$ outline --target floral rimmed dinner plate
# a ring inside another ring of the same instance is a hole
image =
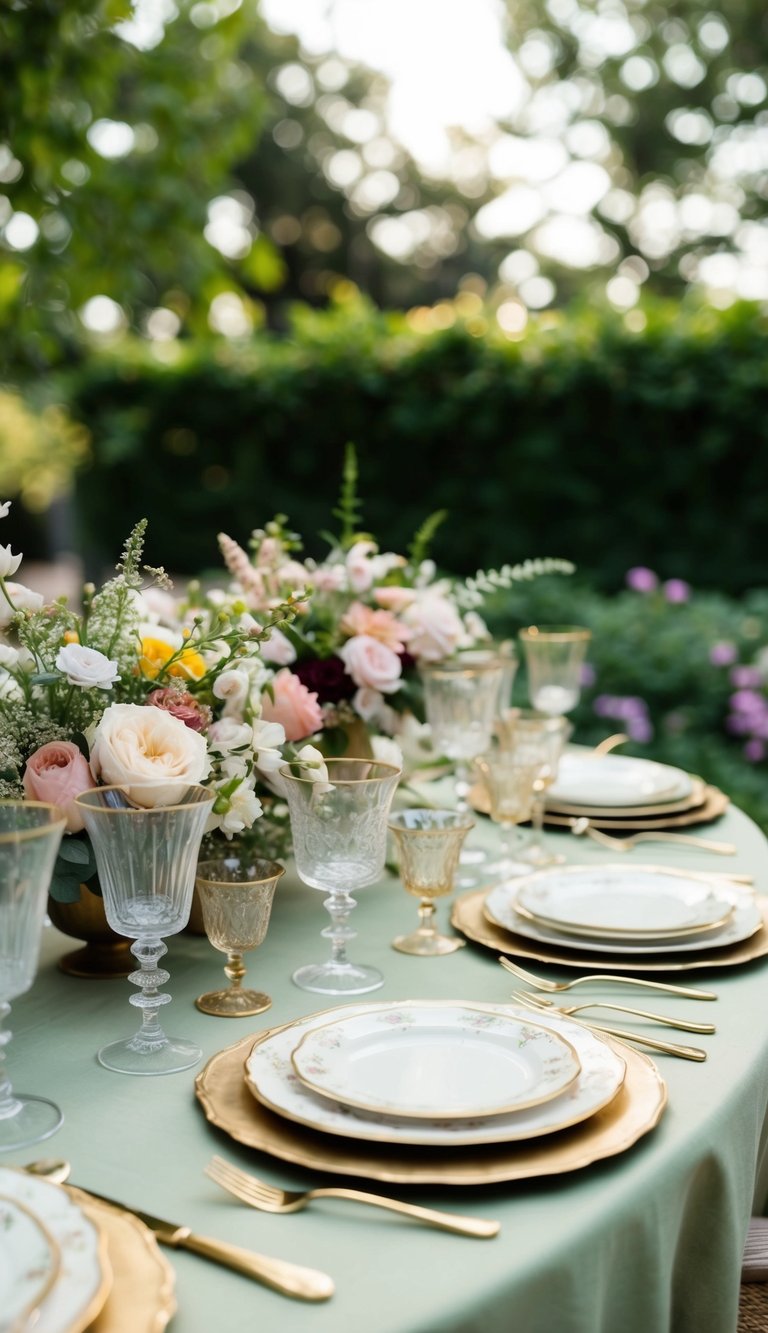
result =
[[[19,1333],[32,1326],[33,1316],[55,1283],[60,1269],[60,1254],[57,1242],[39,1218],[25,1205],[12,1198],[0,1196],[0,1333]]]
[[[55,1283],[42,1301],[33,1325],[35,1333],[82,1333],[95,1319],[107,1298],[112,1278],[107,1252],[106,1239],[97,1224],[86,1215],[62,1187],[16,1169],[0,1167],[0,1193],[32,1211],[51,1235],[59,1248],[60,1267]]]
[[[304,1033],[291,1055],[291,1065],[303,1084],[312,1091],[351,1107],[391,1116],[433,1120],[478,1119],[519,1111],[554,1099],[575,1081],[581,1069],[574,1047],[560,1035],[534,1021],[503,1014],[492,1014],[467,1005],[424,1002],[420,1003],[378,1005],[357,1014],[344,1013]]]
[[[697,953],[703,950],[719,950],[751,938],[762,926],[762,914],[756,898],[747,888],[725,885],[717,890],[729,901],[732,910],[724,924],[704,934],[649,941],[604,939],[569,936],[543,924],[520,915],[515,906],[515,889],[511,886],[500,885],[488,892],[483,904],[483,912],[488,921],[524,938],[562,948],[587,948],[592,952],[616,955],[617,949],[628,958],[649,955]]]
[[[645,759],[615,754],[598,755],[588,751],[574,749],[565,751],[559,763],[557,777],[547,793],[547,801],[551,806],[568,805],[611,807],[632,807],[655,804],[662,801],[681,801],[691,796],[692,778],[680,769]]]
[[[520,915],[550,929],[594,939],[611,938],[615,943],[661,941],[705,932],[724,925],[733,914],[733,902],[717,884],[705,882],[680,870],[619,864],[586,864],[544,869],[517,881],[514,891],[515,908]],[[489,910],[494,911],[492,894],[489,898]]]
[[[274,1113],[327,1134],[379,1143],[444,1147],[512,1142],[557,1132],[591,1116],[613,1099],[624,1078],[624,1059],[601,1039],[577,1023],[565,1025],[546,1016],[533,1020],[537,1026],[549,1026],[574,1047],[582,1069],[570,1087],[556,1098],[530,1108],[487,1119],[421,1120],[370,1113],[321,1097],[300,1082],[291,1064],[291,1056],[303,1035],[326,1025],[332,1015],[327,1012],[305,1017],[257,1039],[245,1065],[246,1082],[254,1097]],[[531,1015],[505,1006],[476,1006],[489,1015],[511,1016],[530,1024]],[[390,1006],[364,1004],[346,1007],[344,1013],[357,1016]],[[456,1002],[444,1002],[447,1008],[456,1008]],[[401,1008],[406,1009],[415,1002],[404,1001]]]

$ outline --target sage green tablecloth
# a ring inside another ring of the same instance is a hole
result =
[[[765,1118],[768,1101],[768,962],[686,975],[718,990],[719,1003],[710,1005],[653,996],[656,1008],[717,1020],[717,1036],[698,1039],[711,1053],[704,1066],[658,1056],[671,1097],[660,1126],[623,1156],[558,1178],[475,1189],[419,1189],[403,1196],[502,1220],[502,1235],[490,1242],[448,1236],[351,1203],[319,1202],[298,1216],[261,1215],[232,1200],[202,1174],[213,1151],[290,1188],[319,1183],[306,1172],[239,1147],[207,1124],[193,1094],[194,1072],[153,1079],[123,1077],[100,1068],[94,1056],[99,1045],[134,1028],[128,981],[94,982],[69,978],[57,971],[56,958],[74,945],[52,929],[45,932],[39,976],[32,990],[13,1005],[9,1066],[17,1089],[51,1095],[66,1112],[63,1130],[38,1149],[0,1159],[11,1164],[54,1154],[72,1159],[73,1181],[232,1242],[326,1270],[336,1278],[337,1295],[326,1305],[302,1305],[188,1254],[170,1252],[177,1274],[176,1333],[284,1333],[503,1333],[728,1333],[735,1329],[741,1253],[755,1190],[760,1203],[768,1188]],[[169,942],[172,1003],[162,1014],[169,1031],[199,1039],[206,1057],[258,1029],[328,1006],[328,1000],[296,990],[288,978],[296,966],[324,955],[322,896],[287,875],[279,888],[267,941],[250,960],[249,978],[273,995],[273,1009],[261,1019],[231,1021],[202,1015],[193,1006],[194,996],[222,982],[222,958],[203,939],[180,935]],[[390,950],[390,939],[415,920],[415,904],[393,879],[360,893],[354,954],[381,967],[387,983],[372,999],[435,997],[505,1001],[512,984],[490,953],[471,946],[443,959],[414,959]],[[717,825],[715,837],[735,840],[740,854],[727,861],[690,849],[650,845],[630,854],[637,861],[750,871],[768,893],[768,846],[744,814],[732,809]],[[563,835],[554,835],[572,861],[604,861],[611,854]],[[494,833],[483,821],[482,838]]]

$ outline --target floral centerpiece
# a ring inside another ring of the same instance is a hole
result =
[[[60,901],[76,901],[82,882],[93,881],[96,861],[73,799],[97,783],[133,784],[141,804],[151,804],[161,789],[151,783],[205,783],[217,792],[207,836],[217,838],[249,835],[262,814],[260,781],[284,762],[282,724],[263,716],[262,705],[274,674],[262,654],[273,630],[287,631],[304,590],[274,600],[270,612],[255,620],[242,601],[227,596],[202,608],[174,600],[164,570],[141,567],[145,520],[129,535],[115,576],[99,590],[86,584],[80,609],[72,610],[64,599],[46,604],[42,595],[13,580],[23,557],[0,545],[0,796],[50,801],[65,809],[69,836],[63,840],[51,891]],[[9,503],[0,505],[0,518],[7,515]]]

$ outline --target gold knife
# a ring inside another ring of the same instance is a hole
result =
[[[189,1227],[174,1224],[91,1190],[82,1191],[134,1215],[152,1231],[160,1243],[173,1248],[185,1249],[263,1283],[287,1296],[306,1301],[322,1301],[332,1297],[335,1288],[332,1278],[323,1272],[244,1249],[226,1242],[195,1234]]]

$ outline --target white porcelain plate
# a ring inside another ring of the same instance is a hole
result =
[[[517,881],[516,910],[542,924],[566,933],[592,938],[610,938],[616,942],[632,939],[641,942],[691,935],[724,925],[733,913],[733,905],[717,884],[686,876],[685,871],[614,864],[556,867],[543,870]]]
[[[577,939],[518,914],[515,907],[516,886],[500,884],[490,891],[484,902],[484,913],[492,922],[513,933],[540,943],[554,945],[561,949],[576,948],[596,953],[620,954],[628,956],[669,953],[674,954],[725,948],[749,938],[761,927],[762,919],[759,906],[749,889],[723,884],[717,891],[731,903],[733,910],[725,924],[708,932],[687,937],[659,938],[652,941],[622,940],[599,938]]]
[[[33,1316],[57,1278],[60,1265],[58,1246],[52,1236],[33,1212],[12,1198],[0,1196],[0,1333],[9,1333],[32,1326]]]
[[[652,805],[657,802],[684,800],[693,790],[691,777],[682,770],[649,760],[613,754],[599,755],[575,748],[566,750],[561,757],[556,780],[547,791],[547,803],[555,809],[559,804],[592,807],[630,807]]]
[[[87,1217],[62,1188],[38,1177],[14,1169],[0,1167],[0,1194],[32,1212],[59,1249],[60,1265],[55,1282],[43,1299],[33,1325],[34,1333],[82,1333],[95,1318],[105,1301],[111,1284],[111,1273],[106,1255],[106,1243],[95,1224]],[[4,1308],[0,1305],[0,1320],[5,1315]]]
[[[393,1004],[351,1017],[347,1013],[303,1035],[290,1058],[300,1080],[313,1091],[358,1108],[389,1115],[438,1120],[495,1116],[540,1104],[562,1093],[576,1078],[581,1068],[574,1048],[559,1035],[531,1020],[485,1012],[470,1006],[426,1003]]]
[[[258,1101],[281,1116],[325,1133],[367,1141],[443,1147],[510,1142],[545,1135],[583,1121],[609,1103],[623,1082],[626,1065],[617,1051],[583,1025],[547,1015],[533,1020],[534,1027],[547,1027],[572,1045],[582,1068],[573,1083],[557,1097],[536,1106],[487,1119],[423,1120],[366,1112],[318,1095],[301,1083],[291,1063],[291,1055],[304,1034],[326,1026],[329,1020],[327,1012],[297,1020],[294,1024],[256,1042],[246,1062],[246,1084]],[[514,1006],[473,1005],[475,1009],[528,1024],[531,1017]],[[385,1009],[394,1014],[394,1005],[360,1004],[343,1008],[345,1016],[369,1015]],[[421,1002],[404,1001],[401,1007],[404,1012]],[[445,1008],[456,1009],[457,1002],[445,1001]]]

